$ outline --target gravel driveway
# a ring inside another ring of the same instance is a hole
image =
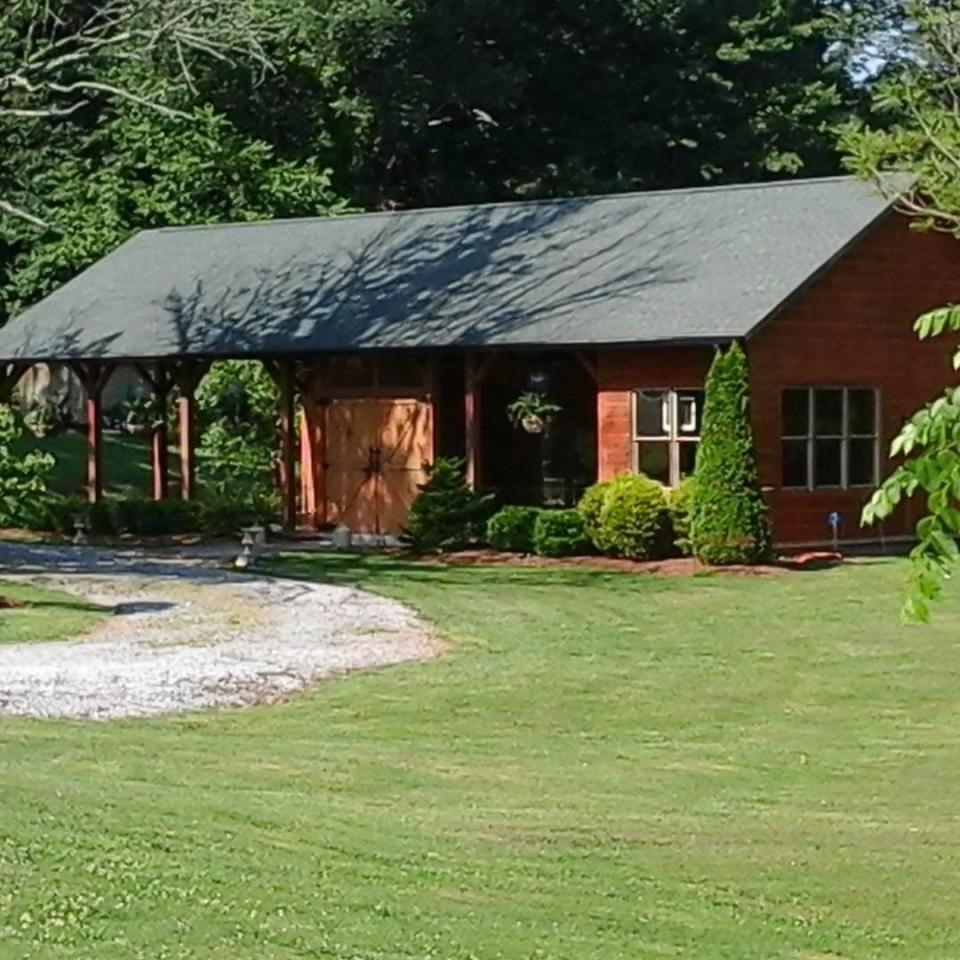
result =
[[[402,604],[348,587],[278,580],[254,574],[238,575],[218,569],[216,552],[152,553],[0,544],[0,577],[66,591],[115,609],[115,614],[82,638],[52,643],[0,645],[0,713],[59,718],[114,719],[276,701],[306,690],[319,679],[350,671],[433,657],[443,648],[435,632]]]

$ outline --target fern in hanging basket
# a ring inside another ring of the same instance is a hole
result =
[[[521,428],[532,434],[538,434],[543,432],[551,418],[562,411],[562,407],[550,401],[544,392],[536,391],[530,391],[521,394],[518,398],[507,406],[507,414],[514,427]]]

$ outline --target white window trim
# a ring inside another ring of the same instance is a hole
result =
[[[656,443],[668,445],[669,467],[669,486],[676,488],[681,483],[680,468],[680,445],[684,443],[700,443],[700,433],[694,434],[684,433],[680,430],[679,395],[688,392],[704,393],[704,386],[675,387],[674,388],[658,387],[635,388],[631,392],[631,458],[633,473],[639,473],[639,446],[643,443]],[[668,394],[668,411],[670,423],[664,425],[666,433],[659,435],[639,435],[637,419],[637,397],[643,394]]]
[[[782,483],[782,489],[810,491],[829,490],[865,490],[876,486],[880,475],[881,395],[879,390],[868,386],[824,385],[811,386],[793,386],[781,388],[781,458],[783,444],[788,441],[806,442],[807,480],[806,485],[787,485]],[[815,414],[815,397],[816,391],[842,390],[842,433],[817,435],[816,431]],[[815,485],[815,452],[817,440],[841,440],[841,484]],[[808,414],[808,429],[806,435],[788,435],[784,432],[782,418],[783,394],[789,390],[804,390],[807,394]],[[849,450],[851,440],[873,440],[873,479],[867,484],[850,484],[849,479]],[[874,428],[871,434],[851,433],[850,428],[850,393],[854,391],[870,391],[874,397]]]

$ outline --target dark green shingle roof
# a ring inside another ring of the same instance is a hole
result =
[[[871,186],[848,177],[769,184],[204,227],[144,231],[0,330],[0,359],[143,358],[276,354],[364,348],[624,344],[672,341],[718,341],[745,336],[890,208],[890,202]]]

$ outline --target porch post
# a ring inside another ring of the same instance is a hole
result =
[[[88,501],[95,503],[102,499],[103,488],[102,467],[102,424],[101,391],[88,395],[86,404],[87,422],[87,457],[86,480]]]
[[[496,355],[490,354],[483,358],[468,353],[465,358],[465,391],[465,425],[466,479],[470,488],[477,489],[483,482],[481,385],[494,361]]]
[[[96,503],[102,499],[103,489],[102,454],[102,409],[101,400],[102,392],[112,372],[112,368],[98,361],[90,361],[85,363],[73,363],[72,368],[84,387],[86,395],[87,435],[86,484],[88,501]]]
[[[151,428],[151,453],[152,497],[155,501],[166,500],[169,495],[169,479],[167,411],[167,404],[171,383],[170,370],[166,364],[159,362],[152,368],[140,364],[136,365],[138,371],[150,386],[160,411],[160,418]]]
[[[181,482],[181,499],[190,501],[196,498],[196,464],[195,460],[196,434],[195,393],[200,381],[210,366],[206,362],[184,362],[179,365],[176,372],[176,379],[179,395],[177,399],[178,441]]]
[[[465,464],[467,484],[473,489],[477,489],[480,483],[481,471],[481,432],[480,387],[477,361],[473,354],[467,354],[465,358],[464,392],[465,404]]]
[[[178,438],[181,484],[181,499],[191,501],[196,497],[195,431],[195,398],[193,390],[186,394],[182,393],[177,399]]]
[[[293,360],[280,360],[277,365],[277,381],[280,392],[280,483],[282,503],[282,521],[285,529],[292,530],[296,527],[297,513],[296,478],[296,445],[297,435],[295,419],[295,373]]]

